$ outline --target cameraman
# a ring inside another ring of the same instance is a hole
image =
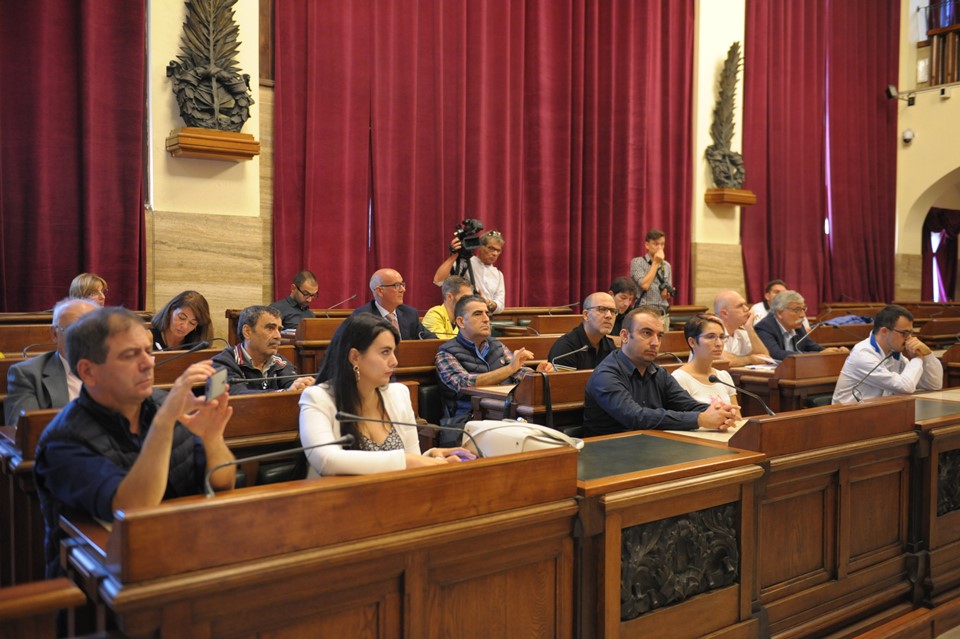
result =
[[[458,275],[470,281],[477,294],[483,298],[491,315],[502,312],[504,308],[505,298],[504,278],[502,273],[494,264],[503,252],[504,236],[498,231],[492,230],[480,235],[480,246],[469,260],[460,259],[461,241],[456,233],[449,246],[451,254],[438,268],[434,276],[434,283],[439,287],[449,275]]]
[[[645,239],[645,247],[647,252],[644,257],[634,257],[631,262],[630,273],[640,290],[640,295],[636,302],[637,306],[651,306],[660,309],[664,316],[665,330],[669,330],[669,311],[671,300],[676,293],[672,280],[672,269],[670,263],[664,259],[665,234],[657,229],[650,229],[647,233]]]

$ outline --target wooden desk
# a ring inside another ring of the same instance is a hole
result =
[[[870,335],[874,324],[862,323],[837,326],[826,324],[816,327],[810,334],[810,339],[825,347],[845,347],[850,348]]]
[[[916,482],[912,512],[916,523],[913,541],[923,560],[919,563],[925,571],[920,580],[923,587],[923,600],[927,605],[936,606],[956,598],[960,592],[960,391],[951,391],[926,393],[916,396],[915,417],[921,439],[919,450],[919,471],[915,476]]]
[[[830,304],[820,308],[820,313],[816,316],[816,321],[823,321],[847,315],[853,315],[869,317],[874,317],[878,311],[885,307],[885,304],[873,303],[866,303],[857,305]]]
[[[35,639],[56,637],[56,614],[59,609],[81,606],[87,601],[84,593],[66,578],[47,580],[0,589],[0,639],[30,638]]]
[[[759,396],[776,412],[798,410],[804,408],[804,403],[811,395],[832,393],[846,358],[845,353],[808,353],[789,356],[772,371],[764,368],[739,367],[729,369],[735,384]],[[744,416],[763,415],[764,411],[756,400],[741,393],[739,399]]]
[[[917,334],[917,337],[932,349],[941,348],[948,348],[960,342],[960,317],[937,317],[924,323]]]
[[[213,498],[187,498],[119,514],[104,548],[89,534],[67,551],[67,561],[77,569],[87,596],[113,610],[121,631],[132,637],[173,636],[447,637],[573,637],[573,533],[577,512],[577,452],[569,448],[482,459],[471,463],[360,477],[331,477],[222,493]]]
[[[593,370],[587,370],[528,375],[517,385],[477,387],[465,389],[463,393],[473,398],[474,415],[476,419],[498,419],[522,417],[528,421],[559,428],[565,426],[581,424],[584,396],[584,388]],[[510,397],[509,406],[506,400]]]
[[[0,351],[7,357],[20,357],[25,347],[34,344],[39,345],[29,351],[34,354],[55,349],[55,343],[50,324],[25,324],[23,325],[0,325]]]
[[[834,406],[751,419],[730,438],[729,445],[767,455],[767,473],[756,491],[754,509],[756,540],[753,607],[767,623],[760,636],[819,637],[867,618],[879,623],[911,610],[919,588],[917,563],[910,553],[908,533],[910,481],[917,438],[913,398],[890,398],[867,404]]]
[[[535,315],[531,317],[527,329],[532,329],[530,333],[536,335],[559,334],[565,334],[583,322],[583,315],[568,314],[558,315]]]
[[[730,449],[723,444],[692,440],[675,434],[650,431],[586,439],[578,469],[583,535],[578,544],[580,558],[578,576],[581,592],[577,627],[581,637],[761,637],[760,622],[752,617],[751,600],[754,587],[752,568],[755,564],[753,523],[754,483],[763,474],[761,454]]]

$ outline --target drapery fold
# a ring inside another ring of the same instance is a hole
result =
[[[940,208],[932,208],[925,219],[922,229],[922,281],[921,300],[932,301],[934,297],[933,257],[936,256],[940,280],[948,299],[954,299],[957,280],[958,235],[960,235],[960,211]],[[941,233],[941,240],[936,252],[932,250],[931,233]]]
[[[28,3],[6,3],[0,29],[0,114],[0,275],[4,284],[0,293],[0,311],[44,310],[66,295],[73,276],[84,271],[96,272],[109,282],[109,302],[142,309],[144,268],[143,181],[143,139],[145,3],[126,0],[105,0],[98,2],[61,2],[57,0],[37,0]]]
[[[438,303],[439,291],[429,283],[457,223],[465,217],[477,217],[506,236],[506,250],[498,264],[506,277],[508,306],[574,302],[628,271],[629,260],[642,252],[645,229],[656,225],[666,232],[682,301],[689,299],[691,168],[690,133],[694,3],[653,0],[644,2],[409,0],[320,3],[292,1],[277,4],[275,200],[275,290],[282,291],[295,271],[307,266],[321,274],[321,298],[333,301],[356,292],[364,299],[369,274],[379,266],[397,267],[409,283],[406,301],[422,308]]]
[[[900,3],[896,0],[774,2],[747,0],[744,77],[744,160],[747,171],[745,187],[757,193],[758,203],[743,214],[741,236],[748,297],[759,300],[768,279],[780,278],[804,295],[813,313],[819,300],[846,299],[889,301],[893,296],[896,166],[896,106],[883,98],[883,88],[897,79]],[[824,232],[829,217],[829,236]]]

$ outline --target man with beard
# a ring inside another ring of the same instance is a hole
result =
[[[585,370],[595,368],[603,359],[617,348],[615,342],[608,336],[613,328],[617,310],[615,300],[608,292],[594,292],[583,301],[583,322],[557,340],[549,351],[548,360],[559,370]]]
[[[283,299],[273,302],[270,306],[281,313],[283,330],[295,329],[303,319],[316,317],[309,307],[310,303],[318,295],[318,283],[313,273],[308,270],[302,270],[295,276],[291,286],[290,295]]]
[[[314,382],[314,378],[307,376],[296,378],[297,372],[294,366],[279,356],[281,317],[278,311],[272,307],[256,305],[242,309],[238,321],[238,333],[244,340],[235,347],[228,347],[211,359],[215,366],[226,368],[229,372],[231,391],[234,395],[257,392],[287,390],[301,391]],[[240,377],[251,381],[239,381]]]

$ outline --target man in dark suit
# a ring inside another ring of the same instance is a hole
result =
[[[353,314],[362,313],[369,313],[383,317],[397,328],[400,333],[402,339],[436,339],[436,334],[426,329],[420,321],[417,309],[402,303],[406,289],[406,284],[398,271],[390,268],[383,268],[374,273],[370,281],[370,288],[374,296],[374,300],[356,309]]]
[[[804,299],[797,291],[785,290],[778,294],[771,303],[770,313],[755,325],[755,331],[769,351],[771,358],[782,360],[791,355],[799,353],[822,352],[849,352],[846,348],[825,348],[809,338],[803,324],[807,307]]]
[[[78,395],[81,383],[70,371],[67,361],[65,332],[67,328],[83,315],[100,308],[96,303],[86,299],[67,298],[55,304],[51,328],[52,337],[57,345],[57,349],[11,366],[8,372],[8,394],[4,402],[5,424],[16,425],[22,411],[63,407]]]

